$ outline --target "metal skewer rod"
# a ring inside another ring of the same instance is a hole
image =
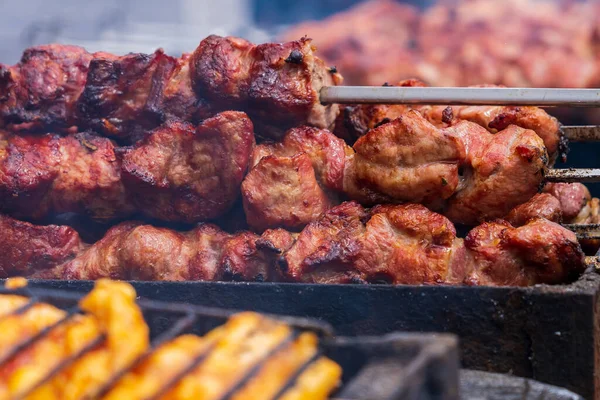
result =
[[[332,103],[346,104],[351,103],[411,104],[450,105],[521,105],[544,106],[593,107],[600,107],[600,89],[562,89],[540,88],[525,88],[469,87],[465,88],[431,87],[349,86],[330,86],[321,88],[320,95],[320,101],[325,104]]]
[[[568,168],[566,169],[551,169],[547,171],[545,178],[547,182],[600,182],[600,168]]]
[[[586,126],[562,126],[561,129],[562,131],[571,142],[581,142],[600,141],[600,126],[592,125]]]

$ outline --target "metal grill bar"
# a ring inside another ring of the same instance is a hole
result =
[[[566,89],[532,88],[469,87],[465,88],[441,87],[409,87],[331,86],[322,88],[320,92],[320,101],[324,104],[335,103],[346,104],[350,103],[391,104],[463,105],[520,105],[543,106],[596,107],[600,107],[600,89]]]
[[[0,358],[0,366],[2,366],[8,362],[16,356],[20,352],[47,336],[51,331],[60,326],[67,323],[69,321],[77,314],[80,312],[79,307],[69,310],[65,316],[56,322],[41,330],[29,338],[24,340],[13,347],[5,354]]]
[[[164,332],[155,339],[148,350],[142,355],[136,359],[133,363],[114,374],[107,382],[94,393],[87,396],[85,399],[94,399],[101,398],[107,394],[115,385],[116,383],[130,371],[146,360],[160,346],[172,339],[188,330],[197,319],[197,316],[190,311],[176,322],[171,328]]]
[[[322,351],[318,351],[300,366],[288,380],[276,395],[271,400],[276,400],[280,398],[288,391],[293,388],[296,384],[301,375],[315,362],[322,356]]]
[[[273,356],[293,343],[301,333],[295,329],[290,332],[291,333],[275,347],[272,349],[260,360],[237,382],[222,396],[218,400],[229,400],[252,379],[259,373],[262,368]]]
[[[87,353],[94,349],[102,343],[103,343],[106,338],[105,334],[100,334],[78,351],[72,355],[64,359],[48,372],[42,379],[26,390],[14,396],[12,400],[20,400],[25,398],[39,388],[50,381],[54,377],[66,368],[71,365],[82,357]]]
[[[571,183],[576,182],[600,182],[600,168],[577,168],[579,169],[571,168],[567,168],[565,169],[552,169],[548,170],[545,177],[546,181],[551,182],[567,182]]]
[[[199,366],[212,352],[215,348],[215,344],[212,344],[203,351],[199,353],[191,363],[185,368],[177,374],[164,385],[153,395],[144,399],[145,400],[157,400],[161,398],[178,383],[187,375]]]
[[[35,305],[39,303],[38,299],[36,298],[30,298],[27,303],[20,307],[7,314],[0,316],[0,320],[13,316],[20,315],[24,313],[30,309]]]

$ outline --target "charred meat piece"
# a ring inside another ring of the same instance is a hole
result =
[[[157,219],[170,221],[195,222],[215,218],[227,211],[238,197],[241,183],[245,175],[254,143],[253,124],[243,112],[222,112],[204,121],[196,127],[185,123],[169,123],[152,131],[150,135],[132,148],[124,151],[122,166],[123,181],[133,204],[147,215]]]
[[[105,220],[128,216],[137,211],[148,217],[167,221],[192,223],[218,217],[229,209],[239,194],[239,188],[247,168],[254,141],[252,124],[246,115],[240,112],[224,112],[206,120],[198,126],[185,123],[170,122],[148,133],[146,138],[127,148],[117,148],[110,140],[85,133],[62,137],[52,134],[19,136],[0,132],[0,210],[18,217],[39,219],[52,213],[74,212],[88,215],[96,219]]]
[[[388,282],[398,284],[446,284],[523,285],[566,282],[581,273],[585,267],[583,253],[573,233],[543,218],[536,218],[517,228],[504,221],[485,223],[473,229],[464,241],[456,236],[455,229],[447,218],[416,204],[378,206],[369,211],[354,202],[345,202],[329,210],[305,227],[297,236],[280,229],[267,231],[260,236],[247,232],[229,234],[212,225],[200,225],[187,233],[130,222],[116,226],[100,241],[82,250],[67,262],[57,261],[51,269],[47,260],[33,259],[27,270],[17,269],[10,270],[10,260],[0,259],[0,265],[8,275],[32,273],[31,277],[62,279],[96,279],[101,278],[151,280],[253,280],[330,283]],[[28,246],[27,235],[35,236],[35,232],[24,223],[21,235],[23,239],[15,247]],[[1,230],[0,234],[12,234]]]
[[[242,183],[242,195],[245,213],[249,226],[258,231],[262,231],[268,228],[274,228],[279,226],[291,229],[301,228],[329,209],[333,204],[327,193],[320,185],[315,176],[315,172],[309,157],[302,152],[292,157],[285,157],[269,156],[262,158],[256,166],[252,168]]]
[[[586,186],[580,183],[549,183],[544,186],[543,192],[551,195],[559,201],[565,222],[570,223],[579,217],[582,212],[585,213],[585,209],[592,199],[589,191]]]
[[[560,223],[563,221],[563,213],[560,201],[555,197],[547,193],[538,193],[527,202],[515,207],[505,218],[508,222],[514,226],[521,226],[526,224],[529,220],[541,217],[553,222]]]
[[[531,220],[523,226],[515,228],[506,221],[488,222],[473,229],[465,239],[465,244],[473,256],[475,268],[471,275],[467,278],[467,283],[481,285],[523,286],[539,283],[546,283],[551,284],[573,280],[585,269],[582,252],[574,233],[555,223],[541,218]]]
[[[202,41],[191,57],[190,63],[192,80],[196,92],[199,96],[207,99],[218,109],[238,109],[247,111],[256,125],[258,134],[273,138],[279,138],[291,127],[307,124],[322,128],[332,128],[338,113],[338,105],[321,105],[319,98],[320,87],[340,84],[342,77],[337,73],[332,73],[322,60],[315,57],[311,39],[306,38],[281,44],[271,43],[256,45],[239,38],[212,35]]]
[[[376,283],[413,284],[460,284],[471,265],[470,256],[465,249],[462,239],[457,238],[455,228],[448,219],[417,204],[408,204],[393,206],[377,206],[370,211],[371,217],[366,224],[365,231],[360,241],[360,248],[356,263],[356,267],[367,281]]]
[[[99,220],[108,220],[132,213],[133,209],[127,198],[121,176],[120,160],[114,145],[110,140],[86,133],[63,137],[51,134],[41,135],[11,135],[4,131],[0,133],[0,210],[18,217],[40,219],[52,213],[73,212],[90,215]]]
[[[203,40],[193,53],[176,59],[159,50],[152,54],[131,53],[122,57],[100,52],[91,54],[79,47],[59,45],[39,46],[26,50],[20,62],[11,67],[0,64],[0,125],[11,130],[30,129],[72,131],[91,129],[118,140],[132,143],[144,136],[144,132],[170,119],[181,118],[196,124],[218,111],[237,110],[249,112],[262,136],[278,138],[289,128],[304,124],[325,128],[332,128],[339,110],[337,105],[322,105],[319,100],[320,87],[341,84],[341,75],[332,71],[315,55],[311,40],[306,38],[282,44],[271,43],[255,45],[239,38],[212,36]]]
[[[493,106],[416,106],[395,105],[364,104],[344,107],[336,122],[335,133],[350,143],[365,135],[368,131],[397,118],[412,109],[419,111],[425,119],[434,125],[441,128],[448,127],[462,120],[470,121],[479,125],[492,133],[496,133],[505,129],[512,125],[516,125],[522,128],[532,130],[543,140],[552,161],[564,150],[561,144],[564,139],[558,121],[541,108],[535,107]],[[400,81],[396,86],[421,87],[427,86],[422,82],[415,79]],[[486,87],[493,87],[493,85],[479,85]]]
[[[258,145],[254,150],[251,159],[251,168],[242,185],[242,198],[248,222],[252,228],[261,231],[267,228],[282,227],[295,230],[301,228],[337,203],[337,194],[343,187],[346,158],[346,152],[350,150],[344,142],[326,130],[304,126],[289,130],[280,143]]]
[[[0,125],[16,125],[25,124],[25,129],[46,128],[67,129],[77,124],[76,115],[76,103],[85,87],[89,65],[93,55],[76,46],[68,46],[55,44],[34,47],[25,50],[19,64],[13,67],[6,66],[0,64]]]
[[[360,275],[355,267],[355,262],[360,250],[360,239],[365,229],[363,221],[369,217],[367,211],[356,202],[346,202],[330,210],[304,228],[295,242],[280,260],[281,267],[292,280],[311,283],[348,283],[361,281]]]
[[[429,123],[417,111],[410,111],[391,122],[381,125],[359,139],[355,144],[354,168],[358,182],[381,194],[388,196],[396,201],[425,202],[431,202],[437,199],[447,199],[455,192],[459,184],[458,167],[462,156],[462,146],[456,137],[436,128]]]
[[[464,173],[461,184],[456,194],[451,197],[445,207],[444,214],[454,222],[469,225],[473,225],[484,220],[503,217],[514,207],[527,201],[536,194],[543,181],[547,160],[547,153],[542,141],[533,131],[523,129],[513,125],[494,135],[488,133],[484,130],[478,131],[479,126],[464,121],[450,128],[467,146],[472,145],[466,152],[467,156],[463,165]],[[474,142],[487,135],[487,141],[478,145]]]
[[[3,255],[2,267],[0,269],[0,276],[4,277],[18,275],[27,276],[36,271],[44,270],[63,263],[73,258],[82,251],[83,245],[76,231],[69,227],[52,225],[45,226],[35,225],[4,216],[0,214],[0,232],[2,232],[2,240],[0,240],[0,251]]]

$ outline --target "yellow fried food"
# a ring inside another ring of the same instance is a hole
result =
[[[193,335],[183,335],[170,342],[163,345],[155,351],[151,355],[132,371],[122,378],[104,398],[106,400],[119,400],[123,399],[134,400],[147,398],[157,393],[160,388],[167,382],[183,371],[193,360],[197,355],[206,349],[208,343],[206,339]]]
[[[85,347],[93,343],[98,338],[100,331],[95,318],[90,316],[76,315],[69,322],[52,329],[49,334],[20,352],[11,361],[0,368],[0,399],[7,399],[20,396],[28,392],[39,383],[56,367],[64,360],[80,351]]]
[[[0,318],[4,317],[23,306],[29,301],[26,297],[15,295],[2,295],[0,298]]]
[[[297,369],[317,353],[317,337],[311,333],[305,333],[295,336],[289,326],[254,313],[242,313],[234,316],[223,326],[211,352],[201,365],[179,382],[174,389],[164,396],[162,400],[207,400],[220,398],[231,390],[260,362],[272,352],[275,351],[253,376],[234,393],[232,399],[270,399],[281,390]],[[327,379],[321,380],[320,392],[328,394],[338,385],[340,374],[328,373]],[[302,395],[303,386],[299,386],[296,390]],[[317,393],[320,391],[312,388],[312,392]],[[298,397],[309,399],[310,397]]]
[[[65,312],[53,306],[46,304],[36,304],[23,313],[15,315],[10,315],[0,319],[0,357],[4,357],[13,347],[30,338],[45,328],[54,324],[66,316]]]
[[[94,350],[89,352],[60,373],[49,382],[35,391],[28,399],[45,400],[75,400],[94,393],[118,371],[129,365],[145,352],[149,344],[149,330],[145,322],[141,311],[135,302],[136,294],[132,286],[126,283],[102,280],[96,282],[94,290],[87,295],[80,303],[81,308],[95,318],[106,334],[106,339],[101,346]]]
[[[318,400],[327,399],[332,391],[339,385],[341,379],[342,371],[341,367],[333,361],[322,356],[299,376],[294,386],[284,393],[280,400]]]

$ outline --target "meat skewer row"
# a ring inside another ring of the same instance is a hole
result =
[[[116,147],[109,139],[86,133],[65,136],[51,135],[12,135],[5,131],[0,131],[0,211],[22,218],[39,219],[54,213],[74,212],[88,215],[101,221],[127,217],[139,212],[144,216],[160,220],[193,223],[218,217],[229,209],[239,195],[241,182],[246,172],[254,142],[253,125],[245,113],[229,111],[221,113],[204,121],[197,126],[188,123],[170,122],[149,132],[144,139],[129,147]]]
[[[477,124],[466,121],[461,121],[447,128],[438,128],[430,123],[417,110],[410,110],[394,120],[383,124],[371,130],[350,148],[345,142],[328,131],[309,127],[296,128],[289,131],[280,143],[258,145],[252,154],[249,172],[242,184],[242,197],[249,224],[258,230],[274,227],[301,228],[331,206],[339,203],[337,197],[347,197],[366,205],[409,202],[421,203],[436,211],[441,212],[457,224],[474,225],[481,221],[503,217],[514,207],[527,201],[536,194],[543,184],[547,160],[547,153],[543,142],[534,132],[513,125],[493,135]]]
[[[336,197],[345,196],[367,205],[402,202],[418,202],[447,215],[454,222],[473,225],[481,221],[505,216],[514,206],[527,201],[536,194],[542,182],[546,166],[546,151],[542,141],[535,133],[512,125],[497,134],[492,134],[478,125],[467,121],[461,121],[447,128],[436,128],[417,111],[410,110],[398,118],[374,129],[357,141],[352,149],[330,132],[312,127],[294,128],[287,133],[281,143],[260,145],[253,151],[252,123],[242,112],[223,112],[193,128],[190,124],[171,121],[151,131],[131,147],[116,148],[110,140],[84,133],[62,137],[54,135],[12,135],[0,132],[0,210],[18,218],[37,219],[54,213],[74,212],[105,220],[127,217],[139,210],[144,216],[167,221],[192,223],[216,218],[229,208],[238,195],[241,183],[246,215],[251,226],[260,231],[269,227],[300,228],[339,201]],[[253,168],[242,183],[250,159]]]
[[[37,226],[7,217],[0,218],[0,250],[4,255],[0,262],[4,276],[17,275],[56,279],[96,279],[103,278],[143,280],[254,280],[329,283],[387,282],[395,284],[529,285],[540,283],[564,283],[577,277],[585,269],[584,255],[573,232],[543,218],[533,218],[517,228],[502,220],[485,223],[472,229],[464,240],[457,237],[455,228],[448,219],[417,204],[377,206],[368,211],[355,202],[346,202],[331,209],[310,223],[298,235],[279,229],[265,231],[261,236],[248,232],[229,234],[212,225],[203,224],[188,232],[180,232],[134,222],[123,223],[111,229],[104,238],[92,245],[82,244],[77,233],[70,228],[55,226]]]
[[[446,128],[462,120],[466,120],[477,124],[495,134],[511,125],[516,125],[522,128],[533,130],[544,142],[550,157],[550,166],[557,157],[565,161],[568,150],[568,143],[567,139],[560,129],[560,124],[555,117],[548,114],[541,108],[529,106],[424,106],[389,105],[376,104],[362,104],[346,106],[342,109],[336,123],[334,133],[352,144],[370,130],[399,117],[411,109],[417,110],[432,124],[440,128]],[[396,86],[413,87],[426,87],[424,83],[415,79],[400,81]],[[493,85],[484,85],[489,88]]]
[[[146,131],[173,117],[197,123],[219,111],[235,109],[248,112],[261,135],[277,138],[287,129],[303,124],[331,129],[338,113],[338,105],[321,105],[319,101],[320,87],[341,84],[342,78],[336,71],[329,68],[314,55],[315,50],[308,38],[281,44],[273,43],[255,45],[243,39],[212,35],[201,41],[195,51],[180,58],[171,57],[158,50],[153,54],[132,54],[118,56],[102,52],[92,54],[77,46],[49,45],[30,48],[25,51],[20,62],[12,67],[0,64],[0,124],[11,129],[40,129],[44,131],[60,129],[70,131],[93,129],[108,136],[131,141],[139,136],[138,128]]]

